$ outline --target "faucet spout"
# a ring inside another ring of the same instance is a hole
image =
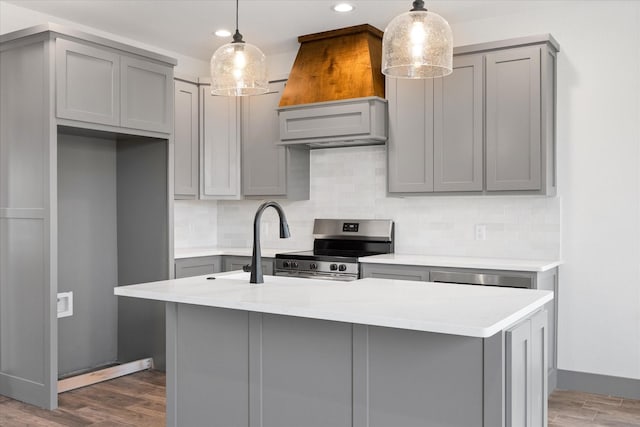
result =
[[[268,201],[259,206],[256,212],[254,220],[253,252],[252,253],[250,283],[264,283],[261,260],[260,235],[260,222],[263,211],[269,207],[273,207],[277,212],[279,216],[280,234],[280,238],[290,238],[290,233],[289,228],[283,208],[276,201]]]

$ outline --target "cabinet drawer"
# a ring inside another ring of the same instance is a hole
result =
[[[221,271],[221,256],[208,256],[206,257],[200,257],[180,259],[175,261],[175,279],[182,278],[203,275],[217,273]]]

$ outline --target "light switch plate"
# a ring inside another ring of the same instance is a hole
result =
[[[73,292],[65,292],[57,294],[57,317],[59,318],[68,317],[73,315]]]

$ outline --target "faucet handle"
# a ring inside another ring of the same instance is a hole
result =
[[[244,264],[242,268],[243,272],[250,272],[251,270],[251,264],[246,264],[245,266]]]

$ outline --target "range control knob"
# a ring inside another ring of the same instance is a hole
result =
[[[310,267],[311,270],[317,270],[318,267],[316,263],[311,263],[309,267]]]
[[[337,270],[338,268],[337,264],[331,264],[330,266],[330,270],[333,271]]]
[[[288,261],[283,261],[283,264],[282,264],[284,268],[289,268],[290,266],[290,262]]]
[[[339,264],[339,271],[346,271],[347,267],[345,264],[341,264],[340,266]]]
[[[298,268],[298,263],[294,261],[291,263],[292,268]]]

